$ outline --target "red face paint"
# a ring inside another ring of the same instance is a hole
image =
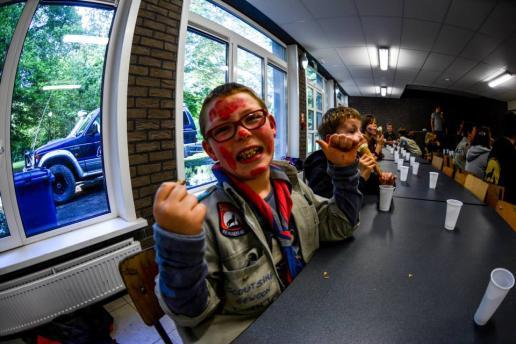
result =
[[[271,137],[266,143],[266,150],[268,154],[272,154],[274,147],[274,137]]]
[[[244,138],[249,136],[250,134],[248,130],[240,127],[237,132],[237,136],[240,138]]]
[[[253,177],[257,176],[265,172],[268,168],[269,167],[259,167],[250,171],[250,175]]]
[[[209,113],[209,119],[212,120],[219,117],[223,120],[228,119],[230,116],[232,114],[241,107],[245,106],[246,102],[242,99],[239,98],[229,101],[225,98],[221,98],[215,102],[215,104]]]
[[[236,161],[233,157],[231,153],[225,148],[224,147],[220,147],[220,151],[225,161],[232,170],[235,170],[236,168]]]

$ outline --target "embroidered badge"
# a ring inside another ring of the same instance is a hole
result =
[[[222,203],[218,203],[219,220],[220,226],[220,230],[223,235],[227,237],[238,237],[246,234],[247,232],[246,228],[243,226],[243,222],[235,208],[229,203],[220,202]]]

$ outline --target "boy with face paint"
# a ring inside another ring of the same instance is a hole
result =
[[[200,202],[179,183],[163,183],[156,194],[154,203],[156,258],[159,268],[156,290],[161,306],[173,318],[184,341],[191,342],[227,343],[234,339],[262,313],[293,280],[314,254],[320,242],[342,240],[350,236],[357,225],[361,196],[357,189],[358,181],[356,151],[361,138],[360,134],[334,134],[327,142],[321,141],[321,146],[331,164],[330,174],[335,185],[335,196],[330,199],[317,199],[310,188],[297,178],[297,170],[285,162],[273,161],[276,126],[263,101],[249,88],[234,82],[216,87],[204,101],[201,111],[200,124],[204,149],[216,163],[212,170],[219,182],[205,192]]]
[[[362,122],[360,113],[354,108],[340,106],[328,110],[322,118],[322,121],[318,129],[319,136],[323,138],[327,141],[333,134],[352,134],[361,133]],[[331,176],[327,173],[328,167],[328,160],[325,154],[321,149],[312,153],[306,160],[304,164],[304,175],[308,184],[314,192],[318,195],[329,198],[333,196],[334,189]],[[364,153],[359,160],[359,172],[360,176],[359,189],[363,194],[379,194],[379,184],[385,184],[392,185],[395,181],[395,175],[388,172],[381,172],[379,175],[373,171],[376,165],[376,159],[372,156]],[[365,138],[361,140],[364,142]]]

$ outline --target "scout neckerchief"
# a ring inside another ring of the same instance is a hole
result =
[[[272,210],[269,204],[263,199],[247,185],[230,174],[224,172],[219,163],[212,166],[212,170],[219,183],[227,182],[249,202],[255,208],[258,213],[257,215],[265,219],[270,227],[273,235],[280,244],[283,259],[287,262],[287,269],[283,269],[287,275],[282,278],[289,285],[303,267],[303,263],[300,258],[296,258],[296,254],[292,245],[294,241],[294,237],[289,230],[289,223],[292,207],[292,201],[289,186],[286,181],[279,179],[271,179],[272,187],[274,192],[280,220],[280,224],[274,221]],[[278,169],[274,165],[270,169]]]

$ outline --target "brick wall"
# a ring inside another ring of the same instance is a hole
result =
[[[175,95],[177,48],[182,6],[182,0],[141,0],[132,46],[128,84],[128,108],[127,115],[129,160],[133,195],[137,216],[147,219],[149,224],[153,224],[152,211],[153,196],[162,181],[177,180],[175,149]],[[150,226],[139,233],[139,239],[148,244],[152,239],[152,232]]]

